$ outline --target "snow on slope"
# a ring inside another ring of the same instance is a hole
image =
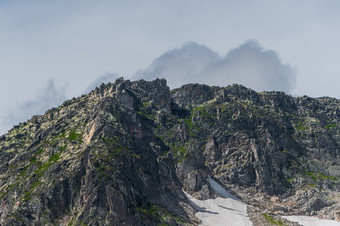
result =
[[[319,219],[314,217],[306,216],[281,216],[284,218],[290,221],[296,222],[304,226],[340,226],[340,222],[335,221],[333,220]]]
[[[234,196],[229,193],[216,182],[213,179],[209,178],[209,182],[212,188],[218,193],[224,197],[223,199],[219,197],[215,199],[202,200],[198,200],[186,193],[188,197],[193,203],[197,211],[196,216],[202,221],[201,225],[206,226],[235,226],[233,225],[242,226],[251,226],[252,224],[247,214],[247,205]]]
[[[215,199],[202,200],[198,200],[186,193],[185,193],[190,200],[197,211],[198,211],[195,215],[202,221],[201,225],[206,226],[248,226],[252,225],[251,221],[247,215],[247,205],[240,200],[236,197],[227,192],[224,188],[211,178],[209,176],[209,182],[211,187],[218,193],[224,197],[223,199],[219,197]],[[340,226],[340,222],[332,220],[320,219],[314,217],[306,216],[281,216],[290,221],[299,223],[304,226]]]

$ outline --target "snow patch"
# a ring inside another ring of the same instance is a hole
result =
[[[191,201],[198,212],[195,215],[202,221],[201,225],[206,226],[217,226],[215,225],[224,226],[235,226],[233,225],[242,226],[251,226],[252,224],[247,214],[247,205],[241,201],[236,197],[232,195],[228,192],[220,185],[215,181],[209,177],[209,182],[211,187],[218,193],[224,197],[223,199],[219,197],[215,199],[202,200],[198,200],[186,193],[187,196]]]
[[[305,216],[281,216],[284,218],[290,221],[296,222],[304,226],[340,226],[340,222],[332,220],[321,219],[315,218],[317,217]]]
[[[215,199],[202,200],[198,200],[186,193],[186,195],[192,203],[193,207],[198,211],[195,215],[202,221],[201,225],[206,226],[235,226],[233,225],[242,226],[251,226],[252,223],[247,215],[247,204],[244,203],[239,199],[228,192],[219,184],[211,178],[209,176],[209,181],[211,188],[225,198],[219,197]],[[332,220],[320,219],[315,217],[305,216],[281,216],[290,221],[299,223],[304,226],[340,226],[340,222]]]
[[[211,188],[221,195],[226,198],[229,198],[240,201],[238,198],[232,195],[228,192],[219,184],[210,177],[209,176],[209,181]]]

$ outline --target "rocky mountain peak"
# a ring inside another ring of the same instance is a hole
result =
[[[219,87],[196,84],[189,84],[170,91],[165,79],[131,81],[120,78],[113,83],[103,84],[88,94],[67,101],[57,108],[50,109],[43,115],[33,117],[25,123],[21,123],[0,138],[0,225],[32,225],[49,224],[72,225],[86,224],[93,225],[154,225],[161,224],[174,225],[197,224],[198,220],[194,215],[196,210],[182,190],[201,200],[217,196],[209,184],[209,178],[213,178],[231,193],[261,210],[284,214],[309,214],[335,219],[339,211],[340,145],[340,101],[332,98],[293,97],[281,92],[257,92],[240,85]]]

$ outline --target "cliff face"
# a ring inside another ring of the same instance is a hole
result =
[[[170,146],[177,145],[177,153],[184,153],[184,157],[177,167],[179,177],[186,188],[203,198],[208,195],[207,190],[204,186],[206,175],[211,175],[218,179],[221,183],[250,203],[261,208],[284,214],[290,213],[319,215],[323,217],[337,218],[339,211],[340,147],[340,129],[339,125],[340,107],[340,101],[332,98],[320,98],[316,99],[305,97],[294,98],[279,92],[267,92],[257,93],[240,85],[233,85],[225,88],[213,87],[202,85],[188,85],[172,91],[173,108],[180,112],[185,112],[179,126],[173,128],[173,136],[169,136],[164,129],[164,140]],[[195,165],[194,170],[187,167],[191,165]],[[197,161],[203,156],[205,161]]]
[[[180,204],[185,198],[175,172],[174,161],[171,157],[164,154],[169,150],[160,139],[156,137],[153,131],[155,123],[141,115],[142,101],[153,101],[162,105],[162,109],[169,111],[170,91],[163,79],[148,83],[144,82],[132,83],[119,80],[114,84],[104,85],[87,95],[66,102],[57,109],[51,109],[42,116],[35,116],[31,120],[16,127],[7,134],[1,137],[0,166],[1,177],[0,181],[1,191],[0,215],[1,225],[20,224],[39,224],[44,225],[48,223],[59,224],[125,224],[132,225],[165,223],[170,224],[190,221]]]
[[[90,93],[66,102],[62,105],[15,127],[0,138],[0,203],[0,225],[7,225],[83,224],[104,225],[119,225],[196,224],[197,220],[192,215],[194,211],[181,188],[198,198],[203,199],[214,196],[208,182],[208,176],[212,176],[232,192],[251,204],[275,212],[313,214],[334,218],[339,210],[340,144],[340,101],[332,98],[322,98],[314,99],[306,97],[293,98],[280,92],[266,92],[258,93],[237,84],[223,88],[192,84],[170,91],[164,80],[130,82],[119,79],[114,83],[100,86]]]

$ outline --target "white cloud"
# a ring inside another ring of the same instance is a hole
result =
[[[149,67],[136,73],[136,78],[143,78],[149,80],[159,77],[163,77],[167,79],[171,88],[175,88],[187,83],[203,83],[211,85],[225,86],[235,83],[241,84],[258,91],[269,90],[273,90],[291,92],[295,85],[296,71],[289,65],[282,63],[277,53],[271,50],[266,50],[255,40],[249,40],[240,46],[231,50],[223,57],[220,56],[206,46],[191,42],[184,45],[180,48],[174,49],[167,52],[156,59],[152,63]]]
[[[277,53],[271,50],[265,50],[256,40],[250,40],[238,47],[229,51],[224,57],[222,57],[206,46],[192,42],[184,44],[181,48],[176,48],[166,52],[154,60],[149,67],[144,70],[140,70],[130,78],[134,80],[141,79],[151,80],[159,77],[163,77],[167,79],[170,87],[175,88],[188,83],[202,83],[210,85],[226,86],[235,83],[242,84],[257,91],[268,90],[275,90],[284,91],[289,93],[294,87],[296,74],[295,70],[290,66],[282,63]],[[45,88],[39,91],[34,99],[21,103],[7,115],[3,119],[0,123],[1,128],[0,133],[3,133],[13,125],[26,120],[36,114],[42,114],[51,107],[56,107],[67,99],[65,92],[65,87],[59,88],[56,87],[53,80],[50,80]],[[120,75],[112,73],[106,73],[95,80],[84,90],[86,94],[102,83],[114,82]]]
[[[201,73],[207,68],[214,63],[219,61],[220,58],[217,54],[207,47],[203,45],[199,45],[193,42],[191,42],[184,45],[183,47],[174,49],[167,52],[155,59],[152,63],[147,69],[138,71],[135,76],[137,78],[141,78],[149,80],[154,79],[158,77],[163,77],[167,79],[169,84],[172,88],[180,86],[186,83],[202,82],[202,77]]]

